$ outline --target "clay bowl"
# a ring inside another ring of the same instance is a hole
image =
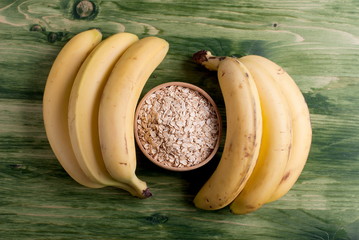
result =
[[[202,89],[195,85],[183,82],[169,82],[157,86],[152,89],[142,98],[137,107],[135,114],[135,124],[134,128],[136,143],[144,155],[156,165],[168,170],[177,171],[189,171],[200,167],[208,163],[216,153],[219,147],[220,143],[222,123],[219,111],[213,99]]]

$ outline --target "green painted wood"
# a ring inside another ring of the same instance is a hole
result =
[[[95,13],[76,11],[76,0],[45,1],[41,0],[1,0],[0,5],[0,232],[1,239],[359,239],[359,147],[359,77],[358,61],[359,57],[359,2],[355,0],[314,1],[310,0],[288,1],[273,0],[205,1],[149,1],[93,0]],[[256,212],[243,216],[232,215],[227,208],[212,212],[197,210],[191,202],[197,189],[209,175],[220,157],[219,152],[210,165],[196,171],[185,173],[173,173],[155,167],[139,153],[139,164],[138,175],[148,183],[154,194],[152,198],[144,200],[135,199],[123,191],[114,188],[88,189],[77,184],[61,169],[48,144],[43,127],[41,111],[41,100],[47,75],[54,59],[61,48],[72,35],[92,27],[100,28],[106,37],[118,31],[129,31],[142,37],[156,35],[168,40],[171,46],[168,56],[151,77],[143,93],[161,83],[169,81],[184,81],[199,85],[211,94],[224,114],[224,105],[215,75],[192,63],[191,56],[195,51],[205,48],[218,55],[231,55],[258,54],[269,58],[281,65],[293,76],[302,90],[309,104],[313,126],[313,144],[308,162],[302,175],[292,190],[280,200],[266,205]]]

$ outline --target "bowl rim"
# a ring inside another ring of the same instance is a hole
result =
[[[221,140],[222,132],[222,119],[218,108],[215,102],[209,94],[201,88],[193,84],[185,82],[174,81],[172,82],[168,82],[160,84],[154,87],[147,92],[142,98],[139,102],[136,107],[134,118],[134,132],[135,140],[142,153],[153,163],[158,166],[165,169],[175,171],[187,171],[196,169],[201,167],[208,163],[215,155],[219,148]],[[212,151],[207,158],[203,160],[199,163],[192,166],[177,168],[179,167],[166,166],[157,161],[152,158],[144,148],[141,143],[138,134],[137,120],[141,107],[149,96],[160,89],[165,88],[170,86],[180,86],[188,88],[196,91],[200,93],[213,107],[217,117],[218,121],[218,137],[215,146]]]

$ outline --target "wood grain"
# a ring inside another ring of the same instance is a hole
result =
[[[92,0],[94,12],[82,18],[76,10],[77,0],[46,1],[42,0],[1,0],[0,5],[0,224],[1,239],[284,239],[359,239],[359,122],[359,64],[359,2],[354,0],[313,1],[307,0],[294,1],[264,0],[258,1],[240,0],[202,1],[149,1]],[[231,215],[228,208],[212,212],[197,210],[191,202],[198,188],[212,171],[220,156],[220,151],[210,165],[190,173],[173,173],[155,167],[139,153],[139,164],[138,175],[148,183],[154,194],[152,198],[144,200],[134,199],[125,192],[114,188],[88,189],[77,184],[61,169],[48,144],[42,122],[41,103],[44,86],[51,65],[62,46],[76,33],[93,27],[100,28],[105,37],[119,31],[129,31],[142,37],[156,35],[170,41],[170,51],[165,60],[150,78],[142,94],[158,84],[170,81],[181,81],[193,83],[205,89],[216,101],[224,118],[224,105],[215,75],[192,63],[190,55],[201,49],[207,49],[218,55],[235,55],[258,54],[269,58],[281,65],[292,75],[303,92],[310,108],[313,130],[313,144],[307,165],[302,175],[292,190],[280,200],[266,205],[258,211],[244,216]]]

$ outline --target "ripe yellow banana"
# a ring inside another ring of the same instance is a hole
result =
[[[166,55],[169,47],[168,43],[164,40],[156,37],[147,37],[138,41],[129,47],[114,67],[112,72],[104,89],[100,104],[99,113],[99,135],[104,163],[112,177],[118,181],[123,182],[129,185],[137,191],[139,195],[148,196],[150,193],[147,188],[147,184],[138,178],[135,173],[136,167],[136,153],[134,135],[134,115],[136,106],[142,90],[147,80],[155,69],[162,61]]]
[[[264,57],[251,55],[242,58],[241,61],[250,61],[263,71],[267,72],[267,74],[270,74],[280,87],[289,105],[293,129],[293,141],[290,156],[280,183],[279,185],[268,201],[273,201],[279,199],[289,191],[295,183],[300,175],[306,163],[310,149],[312,137],[312,131],[308,107],[300,90],[292,78],[279,66],[275,63]]]
[[[76,77],[70,96],[69,105],[68,122],[71,142],[76,156],[80,166],[87,176],[93,180],[107,186],[114,186],[125,190],[136,196],[141,197],[134,189],[125,183],[114,180],[108,172],[103,161],[99,139],[98,126],[98,120],[99,106],[102,93],[107,80],[115,64],[126,50],[139,39],[136,35],[128,33],[117,33],[102,41],[90,54],[86,59],[79,71]]]
[[[221,159],[215,171],[209,179],[199,191],[194,199],[194,203],[196,207],[207,210],[215,210],[225,207],[233,201],[244,187],[255,166],[259,152],[262,133],[262,119],[260,101],[257,89],[251,74],[245,66],[236,59],[231,57],[221,58],[212,56],[209,52],[201,51],[194,55],[194,59],[199,63],[211,70],[218,70],[218,78],[225,103],[227,124],[227,130],[224,148]]]
[[[52,149],[58,160],[67,173],[78,183],[87,187],[96,188],[104,187],[105,186],[90,179],[81,169],[77,161],[70,142],[70,138],[68,128],[67,116],[68,112],[68,104],[71,88],[77,73],[81,65],[87,56],[92,50],[102,39],[102,34],[97,30],[93,29],[79,33],[70,40],[61,50],[53,64],[46,83],[43,99],[43,118],[47,137]]]
[[[236,214],[245,214],[256,210],[268,201],[276,189],[282,179],[283,174],[291,151],[292,141],[292,123],[289,106],[283,93],[278,83],[274,80],[274,76],[260,68],[255,62],[249,60],[250,58],[243,57],[239,59],[249,70],[252,75],[257,87],[259,94],[261,103],[263,120],[263,133],[260,151],[257,163],[247,183],[240,194],[235,199],[230,206],[231,211]]]

